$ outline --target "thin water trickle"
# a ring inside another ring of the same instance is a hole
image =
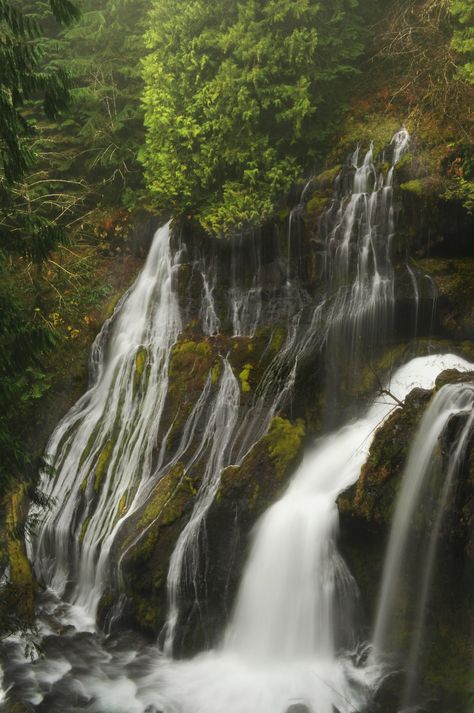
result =
[[[414,298],[415,307],[414,312],[414,328],[413,332],[415,337],[417,336],[418,325],[419,313],[419,306],[420,298],[418,285],[417,278],[414,271],[411,266],[407,264],[407,270],[409,274],[412,285]]]
[[[165,640],[164,649],[166,654],[172,655],[175,630],[179,615],[179,596],[182,586],[191,585],[196,589],[195,583],[199,565],[199,536],[204,519],[216,495],[219,486],[221,473],[228,462],[228,456],[238,416],[240,400],[240,386],[228,361],[224,360],[223,369],[218,392],[210,410],[209,417],[202,439],[194,458],[199,458],[202,452],[207,452],[205,467],[198,493],[195,500],[191,517],[181,532],[170,560],[167,584],[169,609],[165,630]]]

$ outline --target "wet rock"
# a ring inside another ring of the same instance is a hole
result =
[[[313,713],[311,710],[306,704],[302,703],[297,703],[290,705],[287,709],[285,713]]]

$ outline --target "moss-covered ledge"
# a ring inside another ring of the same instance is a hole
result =
[[[411,391],[405,400],[403,408],[397,408],[377,430],[366,462],[363,467],[359,478],[356,484],[339,496],[337,503],[341,515],[360,519],[369,524],[386,525],[390,524],[402,472],[405,464],[410,446],[423,413],[431,397],[431,392],[417,388]]]
[[[268,432],[249,452],[240,465],[230,466],[223,472],[219,489],[205,520],[195,592],[182,591],[181,616],[176,635],[177,652],[198,650],[213,641],[227,617],[245,559],[246,547],[237,547],[238,542],[245,543],[252,528],[261,514],[281,493],[302,453],[306,427],[302,419],[291,421],[281,414],[273,418]],[[167,609],[166,582],[170,559],[178,539],[191,513],[202,475],[199,467],[187,473],[178,461],[156,484],[142,508],[126,520],[113,546],[112,559],[120,564],[122,583],[128,601],[121,621],[155,638],[164,625]],[[104,623],[120,593],[112,588],[102,597],[98,619]],[[196,607],[196,593],[202,608]]]

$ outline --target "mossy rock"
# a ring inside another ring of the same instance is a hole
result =
[[[338,133],[340,138],[333,144],[329,160],[335,163],[346,153],[354,151],[357,144],[361,145],[361,150],[368,150],[370,142],[374,142],[374,157],[376,158],[389,143],[392,137],[401,127],[404,120],[404,116],[398,116],[394,113],[390,115],[372,111],[371,113],[363,112],[363,117],[355,106],[346,117]]]
[[[444,182],[440,176],[433,175],[435,176],[427,176],[419,178],[413,178],[405,182],[400,183],[399,189],[406,194],[410,194],[418,198],[434,198],[441,197],[444,192],[446,187]]]
[[[340,495],[337,502],[341,515],[357,518],[368,525],[382,526],[386,528],[390,525],[402,476],[409,452],[423,415],[434,393],[445,385],[451,383],[474,382],[474,373],[448,370],[439,375],[434,389],[430,391],[417,388],[412,390],[406,398],[402,407],[398,407],[376,431],[367,460],[362,468],[360,476],[356,484]],[[430,514],[421,507],[414,526],[421,528],[428,526]],[[467,511],[457,519],[461,527],[463,520],[470,522],[471,513]],[[449,458],[450,445],[445,445],[446,457]],[[465,495],[463,501],[470,500],[470,494]],[[461,510],[465,505],[459,504]]]
[[[431,392],[420,389],[414,389],[405,400],[403,408],[397,408],[377,430],[366,462],[362,468],[360,476],[356,484],[338,498],[338,506],[341,514],[348,514],[362,519],[366,522],[388,525],[391,521],[401,476],[406,462],[408,452],[422,415],[431,397]]]
[[[304,421],[300,419],[293,423],[287,419],[277,415],[273,420],[267,434],[253,447],[240,466],[230,466],[224,471],[216,499],[217,504],[221,503],[237,501],[250,512],[261,511],[273,500],[277,498],[281,491],[282,484],[297,460],[302,451],[305,429]]]
[[[1,538],[6,546],[6,564],[8,564],[10,576],[9,583],[3,593],[0,605],[0,634],[5,622],[16,620],[19,628],[27,627],[33,624],[35,613],[35,599],[36,585],[31,567],[26,552],[23,530],[27,514],[27,507],[26,484],[18,483],[9,490],[5,495],[2,502],[2,509],[4,513],[4,524],[2,528]]]
[[[169,384],[170,395],[175,398],[179,398],[183,395],[191,393],[191,397],[203,388],[205,381],[214,362],[216,354],[210,341],[206,338],[200,341],[188,340],[179,341],[172,349],[169,368],[170,386]]]
[[[462,339],[474,339],[474,260],[470,257],[460,258],[430,258],[417,260],[416,265],[419,269],[428,274],[434,279],[438,290],[439,314],[441,327],[444,333]]]
[[[241,385],[242,392],[245,393],[251,391],[250,378],[251,372],[254,368],[252,364],[247,363],[239,374],[239,377]]]
[[[82,524],[80,532],[78,539],[80,543],[82,543],[87,532],[90,522],[91,517],[86,517]]]
[[[185,478],[185,473],[183,464],[179,462],[172,467],[170,471],[159,480],[147,502],[137,524],[138,531],[144,531],[148,526],[159,518],[160,524],[167,525],[172,523],[178,518],[182,511],[182,498],[188,499],[195,494],[194,490],[190,488]]]
[[[137,351],[135,357],[135,362],[134,385],[134,390],[136,390],[141,381],[144,370],[148,360],[148,351],[146,347],[140,346]]]
[[[319,187],[326,188],[332,188],[337,177],[341,171],[343,165],[339,163],[333,166],[318,174],[314,179],[314,184]]]
[[[100,453],[96,465],[94,477],[94,489],[95,493],[99,493],[101,488],[114,447],[114,441],[110,438],[105,444]]]

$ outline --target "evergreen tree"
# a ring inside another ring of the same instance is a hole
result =
[[[28,102],[40,98],[46,115],[53,118],[65,107],[69,93],[69,78],[64,69],[57,68],[43,69],[43,55],[39,41],[41,30],[37,20],[31,13],[32,6],[0,0],[0,267],[0,494],[10,478],[28,471],[29,457],[17,429],[22,403],[35,394],[29,394],[29,386],[35,379],[35,371],[38,357],[54,343],[54,336],[49,327],[36,318],[31,302],[25,296],[29,288],[17,284],[8,253],[19,253],[40,262],[63,236],[63,232],[49,215],[36,209],[36,205],[26,198],[23,186],[35,160],[32,142],[35,136],[35,124],[30,114]],[[63,22],[68,22],[78,16],[76,8],[67,0],[51,0],[51,9],[54,17]]]
[[[145,52],[144,41],[147,4],[144,0],[83,0],[81,20],[58,34],[51,31],[45,41],[50,62],[54,66],[67,67],[72,79],[71,101],[67,116],[58,122],[42,124],[42,137],[43,166],[48,176],[61,183],[65,193],[83,203],[86,211],[99,204],[116,209],[123,205],[132,206],[142,187],[142,169],[136,157],[144,139],[143,116],[140,98],[143,86],[141,75],[141,60]]]
[[[37,22],[29,13],[27,8],[5,0],[0,0],[0,168],[0,244],[4,249],[21,251],[38,260],[45,256],[61,237],[61,232],[57,225],[46,216],[32,209],[22,194],[21,183],[32,166],[35,158],[31,143],[35,130],[34,122],[28,116],[26,105],[29,100],[41,97],[45,114],[52,119],[65,107],[69,93],[69,77],[63,69],[55,68],[46,72],[42,66],[42,52],[36,41],[42,32]],[[78,16],[76,8],[67,0],[51,0],[51,9],[57,19],[63,21],[69,21]]]

